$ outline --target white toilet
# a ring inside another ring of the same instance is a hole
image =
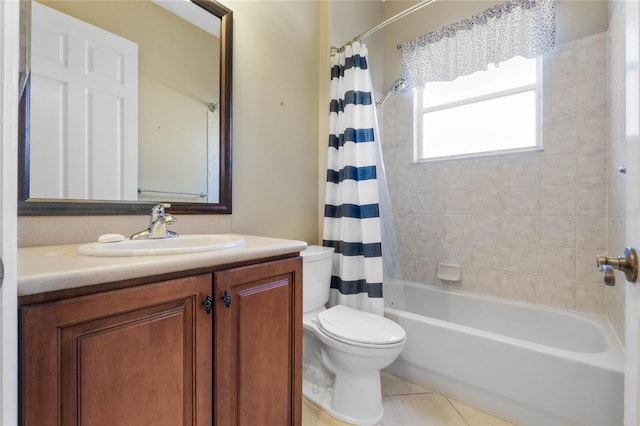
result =
[[[392,363],[402,351],[405,343],[405,331],[401,326],[384,317],[343,306],[335,306],[326,310],[325,305],[329,297],[333,248],[317,246],[312,246],[302,252],[303,262],[303,395],[331,415],[343,421],[359,425],[372,425],[380,422],[383,416],[380,382],[380,370]]]

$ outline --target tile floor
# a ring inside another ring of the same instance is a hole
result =
[[[385,426],[513,426],[513,424],[409,382],[405,381],[386,372],[381,372],[381,378],[384,413],[384,418],[380,425]],[[315,405],[305,399],[303,403],[302,422],[303,426],[343,426],[347,424],[336,419],[319,410]]]

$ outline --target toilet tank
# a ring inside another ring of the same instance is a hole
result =
[[[314,310],[323,306],[329,300],[330,283],[332,271],[332,255],[334,251],[333,247],[314,246],[310,246],[300,254],[303,258],[303,312],[308,312]]]

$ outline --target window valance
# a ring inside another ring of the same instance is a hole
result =
[[[428,81],[449,81],[463,75],[486,69],[488,64],[501,62],[516,56],[522,56],[528,58],[539,56],[555,48],[555,0],[510,0],[488,9],[476,15],[445,27],[437,31],[428,33],[402,44],[402,76],[410,87],[422,86]]]

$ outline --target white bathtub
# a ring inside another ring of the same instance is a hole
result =
[[[502,299],[446,290],[422,284],[385,282],[386,316],[403,326],[407,334],[406,349],[386,371],[522,425],[623,425],[623,351],[605,318]]]

